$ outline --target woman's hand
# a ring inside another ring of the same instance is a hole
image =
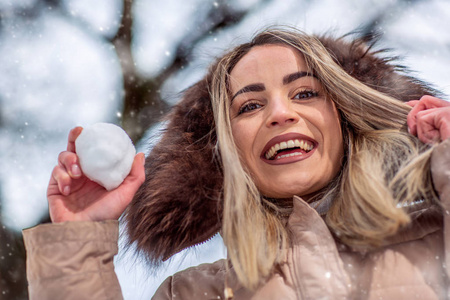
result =
[[[424,96],[419,100],[415,100],[405,103],[412,107],[412,109],[408,115],[407,119],[407,123],[410,133],[417,136],[422,142],[430,144],[436,143],[444,140],[450,137],[450,102],[431,96]]]
[[[68,140],[67,151],[61,152],[58,158],[58,165],[54,167],[47,191],[47,196],[49,204],[49,211],[52,222],[79,221],[99,221],[111,219],[118,219],[132,199],[137,190],[143,182],[145,178],[144,164],[145,158],[143,153],[138,153],[135,157],[130,173],[119,187],[108,192],[105,188],[90,180],[82,174],[75,148],[75,140],[82,131],[82,127],[76,127],[70,131]]]

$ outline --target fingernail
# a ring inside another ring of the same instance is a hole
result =
[[[141,156],[142,163],[145,167],[145,157],[144,153],[141,154],[142,158]]]
[[[80,176],[81,174],[81,172],[79,166],[77,164],[73,164],[75,165],[72,165],[71,170],[73,176]]]
[[[69,195],[70,193],[70,188],[71,187],[68,186],[64,187],[63,192],[64,195]]]

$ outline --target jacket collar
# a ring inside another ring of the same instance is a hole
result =
[[[381,247],[385,247],[414,240],[420,239],[434,232],[442,230],[443,224],[442,209],[436,204],[430,205],[423,201],[418,201],[407,206],[406,208],[411,219],[411,223],[392,236],[385,240]],[[332,235],[325,223],[325,218],[326,212],[332,204],[332,199],[325,199],[319,203],[315,202],[308,204],[298,196],[294,196],[293,201],[293,210],[288,222],[288,228],[293,235],[296,236],[296,231],[308,231],[313,232],[319,237],[326,237]],[[352,247],[341,245],[340,250],[345,249],[356,252],[367,252],[374,249],[362,247]],[[302,243],[297,238],[296,243]]]

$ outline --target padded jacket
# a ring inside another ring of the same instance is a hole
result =
[[[154,295],[153,299],[225,299],[225,281],[233,293],[233,299],[425,299],[450,299],[449,277],[450,259],[450,150],[450,140],[446,140],[433,150],[431,165],[434,184],[442,203],[425,207],[420,202],[410,206],[411,224],[385,242],[383,246],[373,251],[354,249],[335,241],[321,216],[309,205],[298,197],[294,197],[294,208],[287,225],[292,234],[290,247],[287,252],[285,262],[277,266],[270,278],[255,291],[249,291],[239,284],[232,268],[226,269],[224,260],[187,269],[167,278]],[[118,225],[116,221],[100,222],[73,222],[58,224],[45,224],[23,231],[27,253],[27,271],[30,299],[122,299],[119,283],[114,272],[113,258],[117,251]]]

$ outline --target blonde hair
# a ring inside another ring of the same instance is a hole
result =
[[[283,202],[277,203],[263,197],[240,160],[231,129],[229,111],[230,99],[229,74],[238,61],[256,45],[279,44],[295,48],[302,54],[307,64],[322,84],[328,97],[334,102],[340,115],[344,141],[344,161],[341,171],[334,180],[314,197],[318,201],[332,197],[333,201],[325,219],[327,224],[336,237],[349,246],[379,247],[385,238],[394,234],[403,226],[409,223],[410,219],[404,207],[417,200],[434,201],[437,197],[432,187],[428,163],[431,151],[417,139],[406,132],[406,116],[411,108],[398,100],[374,90],[352,77],[336,64],[328,52],[317,38],[294,30],[270,29],[260,33],[249,43],[243,44],[222,57],[212,69],[211,96],[218,141],[224,174],[224,205],[222,235],[232,264],[240,282],[248,288],[253,289],[271,272],[275,264],[281,262],[289,240],[283,217],[286,208]]]

